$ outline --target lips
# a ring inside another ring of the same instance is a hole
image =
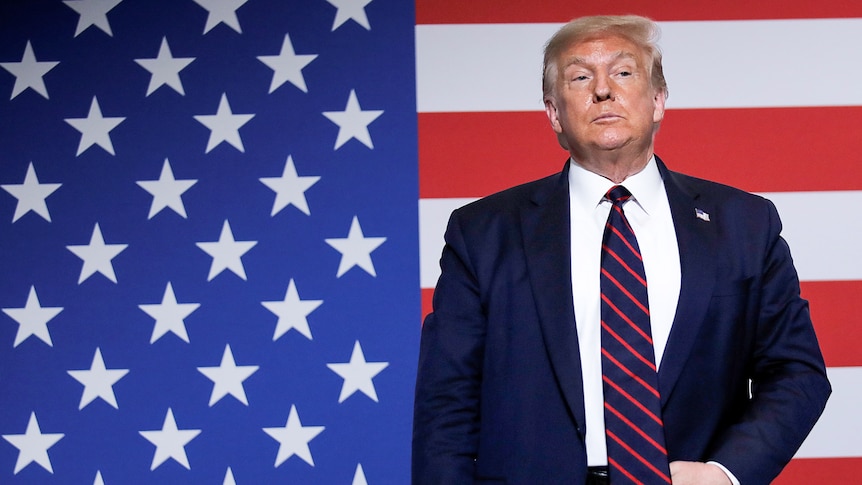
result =
[[[614,113],[605,113],[593,119],[593,122],[600,122],[598,123],[612,121],[623,118],[621,116]]]

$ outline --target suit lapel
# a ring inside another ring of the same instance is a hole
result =
[[[521,220],[527,265],[544,341],[554,371],[570,410],[577,422],[578,428],[583,434],[585,419],[582,378],[579,351],[572,298],[571,274],[570,223],[568,184],[568,162],[563,172],[538,191],[532,200],[532,204],[522,211]]]
[[[678,175],[668,171],[662,162],[657,159],[664,182],[670,206],[679,248],[682,278],[679,299],[675,316],[659,370],[659,382],[663,405],[667,402],[691,352],[705,317],[715,282],[716,227],[717,221],[706,221],[696,216],[696,210],[700,209],[708,214],[713,211],[711,207],[698,205],[699,197]]]

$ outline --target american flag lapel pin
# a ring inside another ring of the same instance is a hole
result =
[[[696,217],[704,221],[708,222],[710,221],[710,217],[708,213],[698,208],[695,208]]]

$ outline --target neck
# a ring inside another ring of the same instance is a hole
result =
[[[574,160],[585,169],[610,180],[616,184],[620,184],[630,176],[637,174],[645,168],[653,154],[651,147],[650,150],[633,157],[611,151],[612,152],[602,152],[588,156],[581,154],[571,153]]]

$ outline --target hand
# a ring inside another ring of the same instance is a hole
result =
[[[700,462],[678,461],[670,462],[671,481],[673,485],[731,485],[731,482],[727,475],[718,467],[714,465]]]

